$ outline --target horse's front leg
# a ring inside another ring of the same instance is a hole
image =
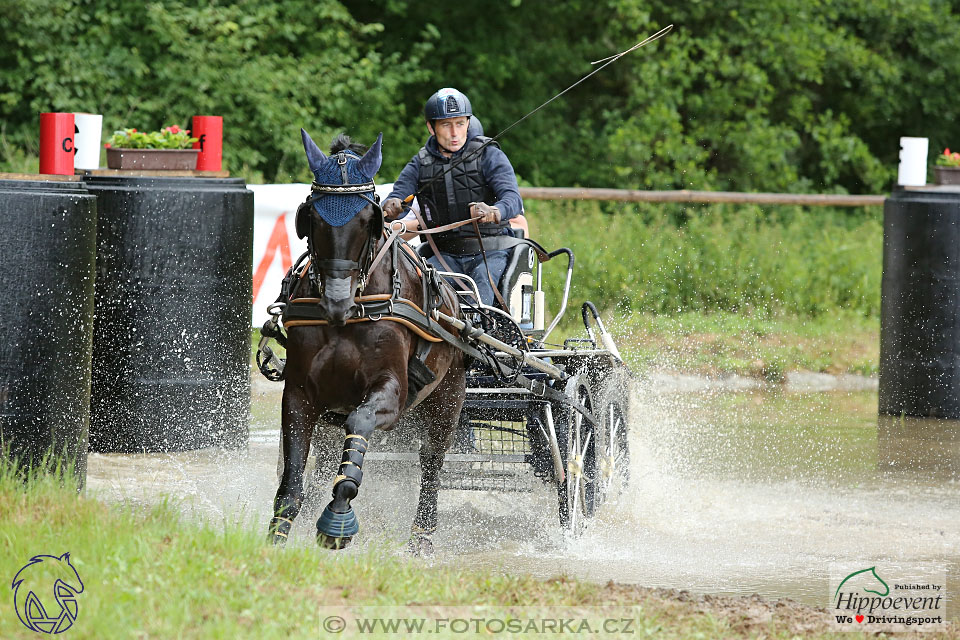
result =
[[[289,535],[293,522],[301,507],[303,500],[303,476],[308,454],[313,429],[318,417],[318,410],[307,398],[302,388],[288,383],[284,390],[282,402],[282,434],[283,472],[274,503],[274,515],[270,522],[268,537],[276,544],[283,544]]]
[[[346,434],[341,461],[333,488],[333,500],[327,505],[317,523],[317,542],[325,547],[337,549],[344,547],[359,530],[359,524],[350,502],[356,497],[362,481],[362,469],[364,456],[371,436],[375,430],[395,424],[398,420],[401,408],[400,400],[402,388],[400,383],[394,376],[384,376],[376,382],[367,394],[364,400],[347,418],[344,425]]]

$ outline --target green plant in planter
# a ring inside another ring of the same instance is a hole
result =
[[[115,131],[104,147],[111,148],[146,149],[185,149],[189,147],[199,139],[191,136],[189,130],[179,128],[176,124],[157,131],[147,132],[141,132],[134,128]]]
[[[943,153],[938,156],[935,162],[936,166],[945,167],[955,167],[960,168],[960,152],[951,152],[949,148],[946,148]]]

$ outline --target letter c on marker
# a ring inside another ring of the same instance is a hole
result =
[[[69,153],[74,151],[73,142],[72,138],[67,137],[62,140],[62,147],[65,152]],[[69,147],[68,145],[69,142]]]

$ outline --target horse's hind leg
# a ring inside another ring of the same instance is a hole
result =
[[[449,372],[436,391],[418,408],[423,419],[421,446],[419,454],[421,466],[421,483],[417,509],[411,530],[410,551],[417,555],[430,555],[433,550],[431,538],[437,527],[440,474],[446,450],[450,444],[461,413],[464,396],[463,387],[457,388],[453,381],[462,380],[462,373],[458,376],[456,372]]]
[[[267,536],[277,545],[285,542],[291,529],[293,522],[301,507],[303,499],[303,475],[309,449],[313,428],[318,416],[317,410],[307,399],[302,389],[288,383],[284,390],[282,404],[282,436],[281,441],[283,460],[283,470],[274,504],[274,515],[270,522]]]
[[[323,546],[336,549],[346,546],[359,530],[358,521],[350,503],[357,495],[362,479],[363,459],[371,436],[376,429],[395,424],[399,417],[401,389],[397,378],[386,376],[367,393],[365,400],[347,417],[344,426],[346,434],[341,461],[333,488],[333,500],[326,506],[317,522],[317,541]]]

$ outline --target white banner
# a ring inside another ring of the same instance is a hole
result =
[[[306,239],[297,239],[295,228],[295,217],[297,209],[310,193],[310,184],[274,184],[270,185],[247,185],[254,194],[255,215],[254,224],[253,279],[253,298],[252,325],[259,328],[269,318],[265,310],[279,295],[282,278],[295,260],[307,249]],[[377,185],[377,191],[382,200],[389,193],[393,184]]]

